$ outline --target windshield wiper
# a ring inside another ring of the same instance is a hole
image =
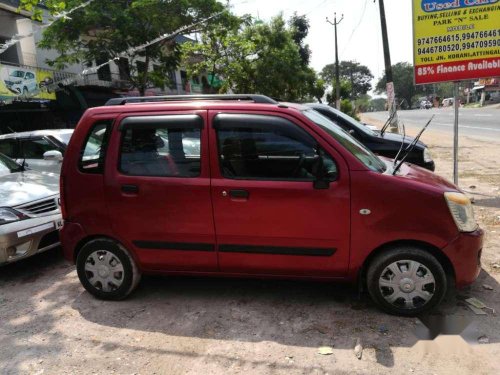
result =
[[[397,114],[397,110],[395,109],[390,115],[389,117],[380,131],[380,136],[383,136],[388,126],[390,125]],[[400,107],[403,103],[403,102],[402,100],[400,103]]]
[[[407,157],[412,151],[416,144],[418,143],[419,139],[423,133],[427,128],[435,116],[433,114],[432,116],[422,129],[420,131],[410,145],[405,149],[406,153],[402,158],[401,160],[396,166],[393,170],[392,175],[395,175],[396,173],[404,162]]]

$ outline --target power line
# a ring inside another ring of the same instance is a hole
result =
[[[343,55],[345,51],[349,45],[352,38],[355,32],[356,32],[360,25],[364,17],[367,5],[368,0],[365,0],[365,2],[363,8],[362,13],[359,20],[357,24],[353,29],[342,51],[342,53]]]

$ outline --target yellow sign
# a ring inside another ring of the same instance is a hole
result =
[[[500,0],[413,0],[414,57],[415,77],[415,84],[422,84],[446,81],[455,81],[488,77],[500,76]]]
[[[0,100],[16,98],[25,99],[35,99],[56,100],[56,95],[52,87],[54,82],[53,73],[42,69],[26,67],[22,67],[0,64]]]

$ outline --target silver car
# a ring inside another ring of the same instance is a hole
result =
[[[19,163],[24,163],[31,169],[47,172],[59,173],[64,153],[74,129],[58,129],[56,130],[40,130],[24,132],[20,132],[0,135],[0,153],[1,153],[15,160]]]
[[[17,261],[35,254],[59,246],[59,229],[62,225],[59,202],[59,175],[28,170],[22,166],[4,155],[0,154],[0,265]]]

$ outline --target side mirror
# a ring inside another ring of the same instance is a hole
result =
[[[324,168],[324,163],[321,150],[319,150],[317,155],[316,155],[314,160],[313,165],[312,171],[315,177],[313,184],[313,189],[329,189],[330,183],[328,176],[326,176]]]
[[[63,156],[61,152],[56,150],[52,150],[45,152],[43,155],[43,159],[49,161],[59,161],[59,162],[63,160]]]

